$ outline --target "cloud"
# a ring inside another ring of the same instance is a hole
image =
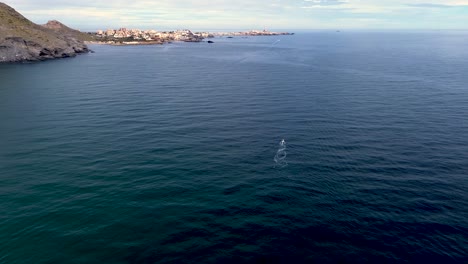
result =
[[[44,23],[50,19],[57,19],[73,27],[86,30],[93,30],[106,28],[129,27],[161,29],[189,28],[194,29],[248,29],[265,27],[273,29],[345,27],[365,28],[378,26],[383,28],[397,26],[403,28],[415,27],[420,28],[468,28],[468,0],[253,0],[194,0],[79,0],[5,0],[7,4],[18,10],[36,23]]]
[[[429,3],[421,3],[417,4],[408,4],[406,5],[410,7],[425,8],[447,8],[456,7],[456,5],[439,4]]]
[[[333,6],[346,4],[349,2],[346,0],[304,0],[305,3],[306,1],[308,5],[311,6]]]
[[[304,9],[314,10],[331,11],[348,11],[354,9],[354,8],[345,7],[342,5],[346,5],[350,2],[346,0],[304,0],[305,4],[299,8]]]

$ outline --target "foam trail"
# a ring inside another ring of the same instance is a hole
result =
[[[279,167],[282,168],[288,165],[287,161],[285,160],[287,155],[286,150],[286,143],[284,139],[279,143],[279,148],[274,158],[276,165],[275,167]]]

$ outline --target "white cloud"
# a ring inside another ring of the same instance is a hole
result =
[[[379,21],[388,25],[397,25],[402,27],[423,26],[421,17],[437,19],[440,25],[452,25],[462,17],[460,27],[468,27],[468,0],[238,0],[234,1],[230,0],[163,0],[154,1],[146,0],[115,0],[111,1],[103,0],[10,0],[6,2],[37,23],[43,23],[50,19],[57,19],[76,28],[96,29],[106,27],[113,27],[170,28],[184,27],[193,28],[221,28],[248,29],[259,26],[273,28],[308,28],[347,26],[352,27],[372,27],[375,23],[365,24],[365,21]],[[440,16],[445,12],[456,12],[467,14],[464,21],[462,14],[450,15]]]

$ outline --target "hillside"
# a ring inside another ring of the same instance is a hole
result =
[[[75,56],[80,53],[84,53],[89,51],[86,45],[80,40],[76,34],[63,34],[59,31],[35,24],[26,18],[9,6],[0,2],[0,62],[34,61]]]
[[[56,33],[60,35],[74,38],[81,41],[92,41],[93,39],[94,38],[90,35],[74,29],[68,27],[60,22],[55,20],[50,20],[52,21],[48,21],[45,25],[41,25],[44,27],[54,31]]]

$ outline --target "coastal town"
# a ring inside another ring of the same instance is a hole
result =
[[[189,29],[170,31],[145,30],[121,28],[117,29],[100,30],[93,32],[83,32],[69,27],[56,20],[51,20],[44,24],[36,24],[26,18],[13,8],[5,4],[0,2],[0,63],[41,61],[54,59],[74,57],[78,55],[93,52],[92,50],[88,48],[87,44],[99,44],[120,46],[121,45],[154,45],[168,43],[175,41],[184,42],[199,42],[214,43],[220,38],[231,38],[238,37],[247,38],[251,36],[267,36],[292,35],[295,33],[279,32],[274,32],[266,30],[256,30],[232,32],[193,32]]]
[[[257,30],[233,32],[193,32],[187,29],[172,31],[141,30],[135,29],[119,28],[121,29],[117,29],[99,30],[96,32],[89,33],[93,38],[92,44],[93,43],[120,45],[157,44],[161,44],[174,41],[191,42],[201,42],[207,39],[218,37],[226,37],[231,38],[237,36],[247,37],[250,36],[267,36],[290,35],[295,33],[281,32],[273,32],[266,30]],[[213,41],[208,41],[209,43],[213,43]]]

